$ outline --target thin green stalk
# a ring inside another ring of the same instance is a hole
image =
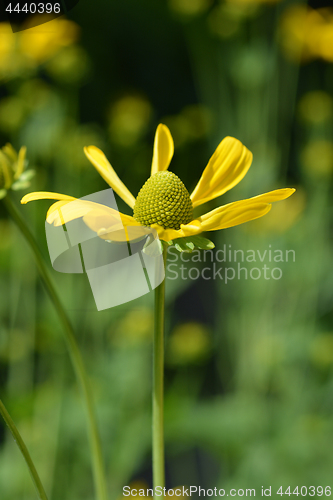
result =
[[[35,256],[37,267],[50,297],[53,303],[63,327],[65,338],[70,356],[78,382],[82,392],[86,407],[88,420],[88,432],[92,456],[92,462],[95,487],[98,500],[107,500],[106,483],[102,453],[100,439],[97,427],[92,395],[84,365],[75,337],[74,331],[69,319],[58,296],[48,271],[42,255],[36,241],[19,212],[8,195],[3,200],[8,211],[27,241]]]
[[[155,290],[154,333],[153,358],[153,399],[152,422],[152,439],[153,469],[153,481],[154,493],[157,486],[164,488],[165,484],[164,446],[164,419],[163,415],[164,399],[164,320],[165,298],[165,279]],[[167,250],[165,247],[163,254],[164,266],[166,266]],[[158,497],[154,494],[155,500]]]
[[[0,401],[0,412],[13,437],[21,452],[27,465],[36,489],[40,500],[47,500],[47,496],[38,474],[35,467],[28,450],[20,434],[13,421],[1,400]]]

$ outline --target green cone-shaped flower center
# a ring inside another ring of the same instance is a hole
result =
[[[156,173],[149,178],[140,190],[135,202],[134,211],[134,217],[141,225],[148,226],[154,224],[158,224],[164,228],[180,229],[180,225],[189,223],[193,218],[193,208],[189,193],[183,183],[173,172],[166,171]]]

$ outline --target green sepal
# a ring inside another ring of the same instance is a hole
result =
[[[193,235],[195,236],[190,236],[181,238],[177,238],[177,239],[168,243],[174,244],[175,248],[180,252],[192,253],[196,249],[213,249],[215,246],[213,242],[208,239],[201,236],[197,236]]]
[[[31,169],[23,172],[19,178],[19,180],[25,181],[29,181],[34,177],[36,173],[35,170]]]
[[[185,238],[187,239],[193,243],[196,248],[206,250],[215,248],[215,244],[210,240],[207,238],[200,236],[196,236],[198,235],[189,237]]]
[[[11,189],[15,191],[21,190],[30,187],[30,181],[23,181],[19,180],[12,184]]]
[[[0,200],[4,198],[6,196],[7,192],[7,190],[5,189],[0,189]]]
[[[30,181],[35,174],[35,170],[29,170],[22,173],[19,179],[12,184],[11,189],[16,190],[14,191],[18,190],[25,189],[30,186]]]

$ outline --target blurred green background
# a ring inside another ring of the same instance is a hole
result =
[[[249,174],[235,189],[209,204],[209,208],[281,187],[297,187],[291,199],[278,203],[266,217],[225,231],[207,234],[219,249],[226,248],[258,251],[295,250],[295,259],[272,264],[268,260],[242,263],[245,268],[280,267],[282,279],[209,279],[167,279],[165,415],[167,488],[194,484],[206,488],[257,488],[272,486],[273,499],[279,487],[332,486],[333,454],[333,354],[332,183],[333,161],[333,12],[327,9],[314,11],[302,1],[133,0],[82,0],[68,15],[67,24],[55,24],[50,35],[25,31],[12,35],[7,24],[0,25],[0,146],[10,142],[17,149],[26,144],[29,166],[37,172],[28,190],[9,193],[38,240],[55,283],[73,323],[76,336],[91,379],[106,465],[110,500],[121,498],[122,487],[138,480],[151,487],[151,378],[153,293],[121,306],[97,313],[86,276],[60,274],[52,270],[47,251],[44,224],[49,201],[39,201],[20,207],[20,197],[29,191],[53,191],[80,197],[106,188],[106,184],[83,155],[83,146],[93,144],[103,149],[118,174],[135,196],[149,175],[155,129],[160,121],[169,126],[175,142],[175,154],[171,167],[191,192],[220,140],[228,134],[239,139],[255,154]],[[56,314],[40,280],[32,253],[0,202],[0,392],[31,453],[51,500],[93,500],[94,492],[85,422],[85,412]],[[0,500],[34,500],[36,496],[28,471],[10,434],[0,421]],[[200,269],[213,263],[191,262],[184,264],[179,258],[177,264]],[[216,266],[237,268],[237,262],[220,263]],[[129,214],[121,199],[119,209]]]

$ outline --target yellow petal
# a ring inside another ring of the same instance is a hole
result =
[[[198,218],[201,223],[202,231],[222,229],[235,226],[260,217],[266,214],[271,208],[271,203],[277,201],[285,199],[292,195],[295,191],[295,189],[283,188],[266,193],[244,200],[231,203],[218,208]]]
[[[21,200],[21,204],[25,204],[31,201],[46,199],[57,200],[63,200],[72,201],[76,199],[74,197],[57,193],[49,192],[33,192],[24,196]]]
[[[196,219],[185,225],[181,225],[181,230],[185,236],[197,235],[203,231],[201,221],[197,219]]]
[[[62,225],[79,218],[82,217],[87,226],[98,234],[101,238],[116,241],[124,241],[134,239],[133,226],[138,226],[142,229],[140,233],[135,235],[136,237],[143,236],[142,230],[145,230],[133,217],[125,215],[110,207],[89,201],[77,199],[73,197],[57,193],[47,192],[35,192],[24,196],[20,202],[24,204],[30,201],[42,199],[53,199],[60,200],[51,205],[47,213],[46,219],[48,223],[58,226]],[[123,228],[128,226],[132,227],[130,228],[131,238],[129,238]],[[110,234],[112,228],[112,238]]]
[[[195,207],[221,195],[232,188],[240,182],[246,174],[252,162],[252,154],[241,142],[234,138],[230,137],[226,137],[221,142],[212,156],[191,196],[193,207]]]
[[[49,224],[54,224],[54,226],[59,226],[67,223],[78,218],[82,217],[88,213],[101,205],[91,202],[74,198],[70,201],[59,201],[51,205],[47,213],[46,220]]]
[[[174,146],[173,139],[167,125],[159,124],[156,131],[154,143],[153,156],[151,172],[151,175],[161,171],[167,170],[173,156],[174,150]]]
[[[142,227],[133,217],[123,214],[109,207],[101,205],[98,205],[88,212],[86,214],[83,218],[88,227],[97,233],[102,233],[106,231],[116,230],[128,226],[137,226]]]
[[[150,229],[140,225],[138,226],[134,226],[128,225],[130,226],[119,226],[117,230],[117,226],[112,226],[110,230],[103,228],[97,233],[99,237],[105,240],[111,241],[118,242],[132,241],[140,239],[146,236],[151,233]]]
[[[121,213],[108,207],[100,205],[99,207],[92,210],[83,217],[84,221],[89,228],[97,233],[100,238],[107,240],[122,242],[129,241],[144,237],[151,232],[149,228],[142,226],[132,217]]]
[[[119,178],[104,154],[101,150],[94,146],[89,146],[84,148],[84,152],[89,160],[94,166],[102,177],[121,198],[133,209],[135,202],[135,198]]]
[[[125,215],[110,207],[86,200],[74,199],[74,201],[59,201],[53,204],[48,210],[46,219],[48,223],[58,226],[76,219],[82,217],[84,221],[91,229],[97,233],[102,228],[118,225],[122,228],[125,226],[141,226],[133,217]]]
[[[185,235],[181,229],[179,230],[169,229],[165,229],[157,224],[152,224],[151,227],[156,230],[160,240],[167,241],[169,241],[182,237],[186,236]]]
[[[280,189],[274,190],[251,198],[244,201],[249,201],[253,200],[262,202],[266,203],[270,203],[283,200],[291,196],[296,190],[293,188],[282,188]]]
[[[214,213],[210,213],[206,214],[206,220],[200,220],[201,224],[201,231],[207,231],[218,230],[236,226],[263,216],[269,212],[271,208],[271,204],[259,203],[246,204],[245,202],[236,202],[219,208],[220,210]]]
[[[118,241],[123,242],[132,240],[146,235],[148,230],[140,225],[134,218],[121,213],[116,210],[104,205],[84,200],[79,199],[70,202],[64,201],[58,201],[51,206],[47,214],[47,222],[56,226],[62,225],[79,218],[82,217],[85,224],[101,238],[107,240]],[[128,228],[130,237],[125,229]]]
[[[185,225],[181,225],[180,229],[178,230],[167,228],[169,229],[165,229],[157,224],[150,225],[152,228],[156,230],[160,240],[166,241],[175,240],[175,239],[192,235],[198,234],[203,231],[201,228],[201,223],[199,220],[195,220]]]
[[[19,179],[19,178],[23,172],[25,164],[26,148],[25,146],[22,146],[20,149],[18,156],[17,165],[17,169],[14,176],[15,179]]]

